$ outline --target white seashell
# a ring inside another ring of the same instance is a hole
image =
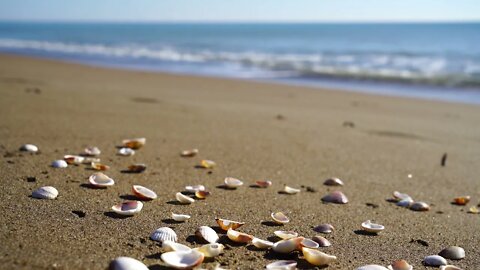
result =
[[[338,178],[331,178],[329,179],[328,179],[324,181],[324,185],[331,186],[343,186],[344,184],[342,180]]]
[[[216,166],[216,162],[215,162],[211,160],[201,160],[200,167],[207,169],[208,169],[212,168]]]
[[[388,269],[382,266],[378,265],[367,265],[363,266],[356,268],[356,270],[388,270]]]
[[[63,159],[69,164],[73,164],[77,165],[82,164],[85,159],[85,157],[76,155],[65,155]]]
[[[19,149],[21,151],[29,152],[34,153],[38,152],[38,147],[32,144],[26,144],[22,145]]]
[[[208,258],[212,258],[217,256],[223,253],[224,247],[224,245],[216,243],[214,244],[207,244],[200,247],[196,249],[198,251],[202,253],[203,253],[204,256]]]
[[[436,266],[447,265],[447,261],[442,257],[438,255],[432,255],[425,257],[423,261],[423,264],[427,266]]]
[[[83,154],[87,156],[97,156],[101,154],[101,152],[99,148],[97,147],[87,147],[86,149],[85,147]]]
[[[191,250],[191,248],[185,245],[169,240],[166,240],[162,242],[162,248],[164,252],[177,251],[187,251]]]
[[[205,186],[201,185],[195,185],[191,186],[187,186],[185,187],[185,191],[186,191],[190,193],[196,193],[198,191],[204,191],[206,190]]]
[[[297,265],[297,262],[292,260],[281,260],[268,264],[266,267],[266,269],[271,270],[295,270]]]
[[[172,215],[172,219],[178,222],[183,222],[191,218],[191,216],[190,215],[180,214],[176,214],[172,212],[171,217]]]
[[[189,150],[185,150],[180,153],[181,156],[184,157],[193,157],[199,153],[199,150],[197,149],[191,149]]]
[[[392,263],[392,265],[389,265],[387,268],[391,270],[413,270],[413,266],[409,265],[407,261],[403,260],[397,260]]]
[[[202,263],[204,259],[204,255],[200,252],[193,249],[189,251],[175,251],[163,253],[161,257],[164,263],[171,267],[178,269],[189,269],[194,267]]]
[[[288,223],[290,221],[288,217],[285,214],[281,212],[277,212],[275,213],[271,213],[271,217],[275,223],[279,224],[283,224],[281,225]]]
[[[227,237],[231,240],[238,243],[248,243],[252,241],[254,237],[245,233],[239,232],[232,229],[229,229],[227,232]]]
[[[427,211],[431,208],[430,207],[427,203],[423,202],[417,202],[413,203],[410,207],[411,210],[418,211]]]
[[[216,243],[219,239],[219,237],[217,233],[211,228],[207,226],[201,226],[196,230],[195,235],[201,239],[206,241],[207,242],[212,244]]]
[[[195,200],[192,198],[185,195],[180,192],[177,192],[175,196],[176,196],[177,201],[181,203],[182,204],[190,204],[194,202]]]
[[[229,188],[234,189],[243,185],[243,182],[241,180],[231,177],[227,177],[224,179],[224,183],[227,188]]]
[[[269,241],[260,239],[258,238],[253,238],[252,240],[252,244],[256,247],[260,249],[267,249],[273,247],[274,243]]]
[[[410,207],[414,202],[412,198],[409,197],[407,198],[402,199],[396,203],[397,206],[406,207]]]
[[[169,241],[176,242],[177,240],[177,235],[174,230],[168,227],[160,227],[151,233],[150,238],[152,240],[162,243],[165,241]]]
[[[464,270],[456,266],[452,265],[446,265],[444,266],[440,266],[440,268],[438,269],[443,270]]]
[[[141,262],[135,259],[128,257],[118,257],[111,262],[108,269],[111,270],[148,270],[147,266]]]
[[[45,187],[41,187],[33,191],[31,196],[34,198],[41,199],[55,199],[58,195],[59,193],[57,189],[51,186],[43,186]]]
[[[333,226],[330,224],[323,224],[316,226],[313,230],[317,232],[322,233],[328,234],[333,232],[335,230]]]
[[[456,246],[451,246],[442,250],[438,255],[439,255],[446,259],[456,260],[460,260],[464,258],[465,258],[465,251],[463,248]]]
[[[128,201],[112,206],[112,210],[116,213],[120,215],[129,216],[131,216],[135,214],[140,212],[143,207],[143,203],[138,201]]]
[[[146,138],[136,138],[134,139],[126,139],[122,141],[122,144],[125,148],[138,149],[142,147],[146,144]]]
[[[280,231],[275,231],[274,234],[283,240],[294,238],[298,236],[298,233],[291,231],[284,231],[278,230]]]
[[[300,192],[301,191],[300,189],[296,189],[285,185],[284,188],[284,190],[283,191],[288,194],[296,194]]]
[[[135,150],[134,150],[130,148],[120,148],[118,152],[118,155],[125,156],[133,156],[135,154]]]
[[[315,249],[319,248],[319,244],[315,241],[311,239],[305,238],[300,242],[300,247],[303,247]]]
[[[83,161],[82,162],[83,164],[87,164],[98,163],[100,162],[100,159],[98,158],[88,157],[84,157]]]
[[[330,255],[314,249],[303,247],[302,250],[304,256],[307,261],[311,264],[317,266],[322,266],[327,265],[335,261],[337,258],[336,256]]]
[[[393,196],[397,201],[406,200],[404,199],[409,199],[413,200],[409,195],[405,193],[401,193],[397,191],[395,191],[393,192]]]
[[[315,236],[311,239],[314,241],[318,243],[319,245],[319,247],[327,247],[331,246],[331,244],[329,240],[321,236]]]
[[[289,253],[297,249],[299,249],[301,241],[305,238],[301,237],[297,237],[295,238],[288,239],[286,240],[282,240],[275,243],[274,244],[272,248],[275,252],[282,253]]]
[[[132,188],[132,192],[138,197],[142,199],[144,199],[153,200],[157,198],[157,194],[153,191],[145,187],[138,185],[133,185]]]
[[[51,165],[54,168],[64,168],[68,167],[68,165],[66,161],[62,160],[56,160],[52,162]]]
[[[234,229],[234,230],[244,225],[246,223],[241,222],[224,219],[216,218],[216,221],[219,226],[222,230],[226,231],[229,229]]]
[[[367,232],[372,233],[378,233],[384,230],[385,227],[383,225],[372,223],[371,222],[369,219],[361,224],[362,229]]]
[[[99,187],[105,187],[114,185],[114,180],[106,175],[100,172],[92,174],[89,178],[89,182],[92,186]]]
[[[348,199],[345,194],[344,194],[340,191],[335,191],[328,194],[326,196],[322,197],[322,201],[329,203],[344,204],[348,203]]]

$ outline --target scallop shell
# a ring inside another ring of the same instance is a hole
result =
[[[201,185],[195,185],[191,186],[187,186],[185,187],[185,191],[186,191],[190,193],[196,193],[198,191],[204,191],[206,190],[205,186]]]
[[[107,165],[96,162],[91,162],[91,168],[95,169],[96,170],[103,171],[108,170],[111,168]]]
[[[241,180],[231,177],[227,177],[224,179],[224,183],[227,188],[229,188],[234,189],[243,185],[243,182]]]
[[[51,167],[56,168],[64,168],[68,167],[68,165],[66,161],[62,160],[56,160],[51,163]]]
[[[292,260],[281,260],[268,264],[266,267],[266,269],[271,270],[295,270],[297,265],[297,262]]]
[[[76,155],[65,155],[63,159],[69,164],[73,164],[78,165],[83,163],[85,159],[85,157]]]
[[[178,222],[183,222],[191,218],[191,216],[189,215],[182,214],[178,214],[172,213],[171,215],[173,220],[177,221]]]
[[[123,147],[125,148],[120,148],[118,151],[118,155],[125,156],[133,156],[135,154],[135,150],[134,150],[130,148],[127,148]]]
[[[275,213],[271,213],[271,217],[275,223],[279,224],[283,224],[281,225],[288,223],[290,221],[288,217],[285,214],[281,212],[277,212]]]
[[[201,226],[196,230],[195,234],[196,236],[205,241],[212,244],[216,243],[219,239],[219,237],[217,233],[211,228],[207,226]]]
[[[431,208],[430,207],[427,203],[423,202],[417,202],[413,203],[410,207],[411,210],[418,211],[427,211]]]
[[[97,156],[101,154],[101,152],[99,148],[97,147],[88,147],[84,149],[83,154],[83,155],[90,156]]]
[[[189,149],[191,150],[187,150],[181,151],[180,155],[183,157],[193,157],[199,153],[199,150],[197,149]]]
[[[329,186],[343,186],[344,184],[342,180],[338,178],[330,178],[326,180],[325,180],[323,184]]]
[[[111,262],[108,269],[111,270],[148,270],[147,266],[141,262],[135,259],[128,257],[118,257],[112,261]]]
[[[320,233],[324,233],[328,234],[333,232],[335,230],[333,226],[330,224],[323,224],[316,226],[313,230]]]
[[[232,229],[228,229],[227,233],[227,237],[231,240],[238,243],[247,243],[252,241],[254,237],[245,233],[239,232]]]
[[[267,249],[273,247],[274,243],[266,240],[264,240],[257,238],[253,238],[252,240],[252,244],[259,249]]]
[[[371,265],[367,265],[356,268],[356,270],[390,270],[382,266],[373,264]]]
[[[163,253],[161,256],[162,261],[170,267],[177,269],[190,269],[202,263],[204,259],[204,255],[200,252],[193,249],[189,251],[175,251]]]
[[[190,204],[194,202],[195,200],[192,198],[181,193],[182,192],[177,192],[175,196],[178,202],[180,202],[182,204]]]
[[[165,241],[177,242],[177,235],[174,230],[168,227],[160,227],[151,233],[150,238],[152,240],[162,243]]]
[[[219,226],[222,230],[226,231],[229,229],[234,229],[234,230],[244,225],[246,223],[241,222],[224,219],[218,218],[216,218],[216,221]]]
[[[272,185],[272,181],[264,180],[260,180],[255,182],[256,186],[262,188],[266,188]]]
[[[191,248],[185,245],[169,240],[166,240],[162,242],[162,248],[164,252],[177,251],[187,251],[191,250]]]
[[[132,192],[138,197],[142,199],[145,199],[152,200],[157,198],[157,194],[153,191],[145,187],[138,185],[133,185],[132,188]]]
[[[33,198],[42,199],[55,199],[58,195],[59,193],[57,189],[51,186],[43,186],[33,191],[31,195]]]
[[[423,264],[427,266],[438,266],[436,267],[443,265],[447,265],[447,261],[442,257],[438,255],[432,255],[425,257],[423,261]]]
[[[299,193],[301,191],[300,189],[296,189],[285,185],[284,188],[283,192],[285,192],[287,194],[291,194],[291,195]]]
[[[344,204],[348,203],[348,199],[345,194],[344,194],[340,191],[334,191],[322,198],[322,201],[329,203]]]
[[[133,139],[126,139],[122,141],[122,145],[127,148],[136,149],[138,149],[142,147],[146,144],[146,138],[137,138]]]
[[[454,198],[453,203],[457,205],[465,205],[470,201],[471,197],[469,196],[462,196]]]
[[[298,236],[298,233],[291,231],[283,231],[279,230],[274,232],[275,235],[283,240],[294,238]]]
[[[308,238],[304,238],[300,243],[300,247],[303,247],[315,249],[319,248],[319,244],[317,242],[313,240]]]
[[[387,268],[391,270],[413,270],[413,266],[409,265],[407,261],[403,260],[397,260],[392,263],[392,265],[389,265]]]
[[[104,174],[100,172],[92,174],[89,178],[89,182],[92,186],[97,187],[105,187],[114,185],[115,181],[111,178]]]
[[[440,268],[438,269],[443,270],[464,270],[456,266],[452,265],[446,265],[444,266],[440,266]]]
[[[465,256],[465,251],[463,248],[456,246],[450,246],[440,251],[438,255],[442,256],[444,258],[454,260],[460,260],[464,258]]]
[[[112,206],[112,210],[116,213],[120,215],[129,216],[131,216],[135,214],[140,212],[143,207],[143,203],[138,201],[128,201]]]
[[[369,219],[361,224],[362,229],[367,232],[372,233],[378,233],[384,230],[385,227],[383,225],[372,223],[371,222]]]
[[[34,153],[38,152],[38,147],[32,144],[26,144],[22,145],[19,149],[21,151],[29,152]]]
[[[303,247],[302,252],[306,260],[311,264],[317,266],[323,266],[328,265],[333,262],[336,261],[337,257],[332,255],[330,255],[314,249]]]
[[[319,245],[319,247],[327,247],[331,246],[331,244],[329,240],[321,236],[315,236],[311,239],[314,241],[318,243]]]
[[[140,173],[146,170],[147,166],[144,164],[138,163],[140,164],[133,164],[129,166],[128,167],[128,171],[131,172],[136,173]]]
[[[207,169],[208,169],[212,168],[216,166],[216,163],[214,161],[210,160],[201,160],[200,165],[200,167]]]
[[[211,192],[207,191],[203,190],[205,191],[196,191],[195,194],[196,198],[200,199],[204,199],[210,195],[210,193]]]
[[[212,244],[207,244],[200,247],[196,249],[198,251],[202,253],[203,253],[204,256],[208,258],[212,258],[217,256],[223,253],[224,247],[224,245],[216,243]]]
[[[300,244],[302,240],[303,241],[304,238],[302,237],[297,237],[295,238],[288,239],[286,240],[282,240],[275,243],[274,244],[272,248],[275,252],[282,253],[289,253],[295,250],[300,248]]]

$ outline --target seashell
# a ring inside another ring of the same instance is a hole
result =
[[[172,212],[171,217],[172,215],[172,219],[178,222],[183,222],[191,218],[191,216],[190,215],[180,214],[176,214]]]
[[[201,239],[204,240],[209,243],[212,244],[216,243],[219,239],[219,237],[217,233],[211,228],[207,226],[201,226],[196,230],[195,235]]]
[[[84,157],[83,162],[81,163],[86,164],[91,164],[92,162],[99,163],[100,161],[100,159],[98,158],[88,157]]]
[[[193,157],[199,153],[199,150],[197,149],[191,149],[189,150],[185,150],[180,153],[181,156],[184,157]]]
[[[288,223],[290,221],[288,217],[285,214],[281,212],[277,212],[275,213],[271,213],[271,217],[275,223],[279,224],[283,224],[281,225]]]
[[[442,257],[438,255],[432,255],[425,257],[423,261],[423,264],[427,266],[438,266],[436,267],[443,265],[447,265],[447,261]]]
[[[146,170],[147,166],[144,164],[133,164],[129,166],[128,167],[128,171],[134,173],[140,173]]]
[[[198,251],[202,253],[203,253],[204,256],[208,258],[212,258],[217,256],[223,253],[224,247],[224,245],[216,243],[212,244],[207,244],[200,247],[196,249]]]
[[[262,188],[266,188],[272,185],[272,182],[267,180],[260,180],[255,182],[256,186]]]
[[[191,248],[185,245],[169,240],[164,240],[162,243],[162,248],[164,252],[177,251],[187,251],[191,250]]]
[[[254,237],[252,240],[252,244],[259,249],[267,249],[273,247],[274,243],[266,240],[264,240],[257,238]]]
[[[75,155],[65,155],[63,159],[68,163],[66,164],[73,164],[77,165],[82,164],[85,158],[86,157]]]
[[[443,270],[464,270],[456,266],[452,265],[446,265],[444,266],[440,266],[440,268],[438,269]]]
[[[327,247],[331,246],[331,244],[329,240],[321,236],[315,236],[311,239],[314,241],[318,243],[319,245],[319,247]]]
[[[303,247],[302,252],[306,260],[311,264],[317,266],[324,266],[329,264],[335,261],[337,258],[336,256],[330,255],[314,249]]]
[[[367,265],[356,268],[356,270],[387,270],[389,269],[382,266],[373,264],[374,265]]]
[[[480,211],[477,207],[473,206],[469,208],[468,213],[475,214],[479,214],[480,212]]]
[[[91,162],[91,168],[96,169],[94,170],[104,171],[109,169],[111,168],[107,165],[96,162]]]
[[[340,191],[334,191],[327,195],[322,198],[322,201],[329,203],[344,204],[348,203],[348,198]]]
[[[112,261],[109,265],[109,270],[148,270],[147,266],[141,262],[135,259],[128,257],[118,257]]]
[[[285,192],[287,194],[291,194],[291,195],[299,193],[301,191],[300,189],[296,189],[285,185],[284,188],[283,192]]]
[[[464,258],[465,256],[465,251],[463,248],[456,246],[450,246],[440,251],[438,255],[442,256],[444,258],[454,260],[460,260]]]
[[[215,220],[222,230],[226,231],[229,229],[234,229],[234,230],[244,225],[246,223],[241,222],[224,219],[216,218]]]
[[[401,193],[397,191],[394,191],[393,193],[393,197],[398,201],[400,201],[406,199],[412,199],[409,195],[405,193]]]
[[[278,230],[280,231],[275,231],[274,234],[283,240],[294,238],[298,236],[298,233],[291,231],[284,231]]]
[[[135,214],[140,212],[143,207],[143,203],[138,201],[128,201],[112,206],[112,210],[116,213],[120,215],[129,216],[131,216]]]
[[[453,203],[457,205],[465,205],[470,201],[471,197],[469,196],[460,196],[462,197],[458,197],[454,198]]]
[[[324,233],[328,234],[334,231],[335,230],[333,226],[330,224],[323,224],[316,226],[313,230],[320,233]]]
[[[238,243],[247,243],[252,241],[254,237],[245,233],[239,232],[232,229],[228,229],[227,232],[227,237],[231,240]]]
[[[145,187],[138,185],[133,185],[132,187],[132,191],[135,195],[141,199],[153,200],[157,198],[157,194],[153,191]]]
[[[134,150],[130,148],[127,148],[123,147],[125,148],[120,148],[118,151],[118,155],[125,156],[133,156],[135,154],[135,150]]]
[[[200,165],[200,167],[207,169],[208,169],[212,168],[216,166],[216,162],[215,162],[211,160],[201,160]]]
[[[190,193],[196,193],[198,191],[204,191],[206,190],[205,186],[201,185],[195,185],[191,186],[187,186],[185,187],[185,191],[186,191]]]
[[[195,200],[192,198],[181,193],[182,192],[177,192],[175,196],[176,196],[177,201],[181,203],[182,204],[190,204],[194,202]]]
[[[166,264],[170,267],[177,269],[190,269],[202,263],[204,259],[204,255],[200,252],[193,249],[189,251],[174,251],[163,253],[161,256],[161,258],[165,264]]]
[[[343,186],[344,184],[342,180],[338,178],[330,178],[326,180],[325,180],[323,184],[329,186]]]
[[[397,202],[396,205],[401,207],[405,207],[409,208],[414,202],[412,198],[408,197],[409,198],[405,198]]]
[[[42,199],[55,199],[58,195],[59,193],[57,189],[51,186],[43,186],[33,191],[31,195],[33,198]]]
[[[297,265],[297,262],[292,260],[281,260],[268,264],[266,267],[266,269],[271,270],[295,270]]]
[[[423,202],[417,202],[413,203],[410,207],[411,210],[418,211],[427,211],[431,208],[430,207],[427,203]]]
[[[224,183],[227,188],[234,189],[243,185],[243,182],[241,180],[231,177],[227,177],[224,179]]]
[[[160,227],[151,233],[150,238],[152,240],[162,243],[165,241],[177,242],[177,235],[174,230],[168,227]]]
[[[114,180],[106,175],[100,172],[92,174],[89,178],[89,182],[92,186],[97,187],[105,187],[114,185]]]
[[[51,165],[54,168],[64,168],[68,167],[68,165],[66,161],[62,160],[56,160],[52,162]]]
[[[383,225],[372,223],[371,222],[369,219],[361,224],[362,229],[367,232],[371,233],[375,233],[375,234],[380,232],[384,230],[385,227]]]
[[[19,149],[19,151],[29,152],[34,153],[38,152],[38,147],[32,144],[26,144],[22,145]]]
[[[127,148],[134,149],[138,149],[144,146],[146,142],[146,138],[137,138],[133,139],[126,139],[122,141],[122,145]]]
[[[84,149],[83,154],[83,155],[88,156],[96,156],[100,155],[101,152],[99,148],[97,147],[88,147]]]
[[[317,249],[319,246],[319,244],[315,241],[311,239],[307,238],[304,238],[300,243],[300,247],[304,247],[308,248]]]
[[[198,199],[204,199],[210,195],[210,192],[208,191],[197,191],[196,190],[195,195]]]
[[[282,240],[275,243],[274,244],[272,248],[275,252],[282,253],[289,253],[295,250],[300,248],[300,244],[302,240],[303,241],[304,238],[302,237],[297,237],[295,238],[288,239],[286,240]]]
[[[394,261],[391,265],[390,264],[387,268],[391,270],[413,270],[413,266],[409,265],[407,261],[403,260],[396,260],[398,261]]]

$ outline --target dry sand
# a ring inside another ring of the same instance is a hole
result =
[[[15,56],[0,55],[0,137],[1,203],[0,264],[2,269],[105,269],[113,258],[124,255],[137,258],[153,269],[163,269],[159,246],[149,239],[149,234],[158,227],[167,226],[174,228],[181,243],[199,246],[192,234],[199,225],[215,226],[215,216],[248,223],[239,230],[267,239],[278,229],[293,230],[306,237],[317,235],[311,227],[330,222],[337,230],[326,237],[334,244],[322,250],[339,258],[327,269],[352,269],[365,264],[387,265],[395,259],[405,259],[417,269],[425,269],[421,262],[425,256],[438,253],[444,247],[455,244],[466,249],[466,259],[452,263],[466,269],[479,269],[480,215],[467,214],[468,207],[451,205],[452,197],[471,194],[471,207],[480,201],[480,107],[476,106],[249,82],[241,81],[105,69]],[[102,160],[113,168],[106,173],[118,182],[106,190],[89,189],[83,185],[92,172],[85,165],[53,170],[48,164],[66,154],[76,154],[89,145],[100,146]],[[297,258],[298,254],[282,256],[221,240],[227,244],[226,253],[214,260],[229,269],[260,269],[273,260],[283,258]],[[141,213],[131,218],[119,219],[111,215],[110,206],[129,197],[131,184],[141,184],[156,191],[160,199],[146,203]],[[207,199],[184,207],[173,203],[174,197],[186,184],[205,184],[213,194]],[[395,189],[432,204],[431,212],[414,212],[387,201]],[[117,146],[125,137],[147,137],[147,145],[132,157],[115,156]],[[33,190],[43,185],[53,185],[61,192],[56,200],[39,200],[28,197]],[[368,219],[383,224],[387,229],[376,237],[358,233],[360,223]],[[329,191],[341,189],[351,201],[345,205],[322,204],[321,197]],[[285,227],[273,227],[268,222],[271,211],[283,211],[292,219]],[[245,186],[233,191],[217,188],[227,175],[245,180]],[[148,169],[142,174],[125,174],[120,171],[133,162],[147,163]],[[295,187],[312,187],[317,191],[290,195],[278,194],[285,184]],[[171,211],[193,215],[187,223],[175,224],[169,220]],[[211,171],[194,168],[202,158],[215,160],[219,166]],[[27,154],[16,151],[25,142],[40,146],[41,154]],[[340,177],[346,184],[341,188],[331,188],[321,185],[328,177]],[[274,183],[270,189],[260,189],[249,187],[256,179],[271,179]],[[179,150],[198,147],[201,153],[195,158],[179,158]],[[315,269],[310,265],[299,258],[299,269]],[[445,151],[448,155],[446,167],[440,167],[440,159]],[[81,218],[71,211],[84,211],[86,216]],[[354,123],[354,127],[342,125],[346,121]]]

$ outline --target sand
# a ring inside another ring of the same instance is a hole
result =
[[[480,106],[420,100],[233,80],[107,69],[17,56],[0,55],[0,139],[1,203],[0,264],[2,269],[105,269],[114,257],[128,256],[141,260],[152,269],[165,269],[160,259],[160,247],[148,237],[157,227],[168,226],[175,230],[181,243],[199,247],[199,242],[193,235],[199,225],[215,226],[215,217],[247,222],[239,230],[267,240],[278,229],[293,230],[306,237],[317,235],[311,228],[323,223],[333,224],[337,231],[326,236],[334,245],[321,250],[339,257],[328,269],[353,269],[365,264],[387,265],[395,259],[405,259],[417,269],[425,269],[421,262],[423,258],[451,245],[462,246],[466,252],[466,259],[450,262],[465,269],[479,269],[480,215],[468,214],[466,209],[480,202]],[[50,163],[66,154],[75,154],[92,145],[100,147],[102,161],[112,167],[107,173],[117,183],[104,191],[84,186],[93,171],[84,165],[58,169],[49,167]],[[282,256],[271,252],[259,251],[247,245],[237,245],[221,237],[227,247],[224,254],[202,265],[211,269],[217,262],[229,269],[261,269],[268,263],[278,259],[299,257],[297,253]],[[134,217],[121,219],[111,214],[111,206],[130,197],[132,184],[144,185],[156,191],[159,199],[145,203],[143,211]],[[175,194],[189,184],[205,184],[213,194],[206,199],[186,206],[175,204]],[[413,212],[388,201],[394,189],[408,193],[415,199],[432,204],[429,212]],[[117,147],[124,138],[147,137],[147,145],[131,157],[116,156]],[[55,186],[61,194],[54,200],[38,200],[30,197],[32,190],[45,185]],[[351,201],[346,205],[324,204],[320,198],[332,190],[342,190]],[[387,229],[377,236],[364,235],[359,229],[361,223],[368,219],[384,225]],[[292,221],[281,228],[268,223],[272,211],[284,211]],[[242,179],[246,184],[236,190],[219,189],[226,175]],[[147,170],[140,174],[125,174],[120,171],[135,162],[148,164]],[[21,153],[17,149],[24,143],[35,143],[42,151],[38,154]],[[177,224],[170,220],[170,212],[189,214],[193,217],[185,223]],[[327,187],[321,183],[330,176],[344,179],[345,187]],[[453,197],[470,194],[473,200],[465,207],[451,204]],[[203,159],[215,160],[219,166],[212,170],[194,168]],[[274,183],[268,190],[250,187],[257,179],[270,179]],[[180,158],[179,151],[196,147],[201,151],[195,158]],[[279,194],[285,184],[303,191],[296,195]],[[299,270],[316,268],[299,258]],[[443,153],[448,153],[445,168],[439,164]],[[82,211],[86,216],[80,217],[71,211]],[[307,187],[313,188],[315,192],[306,191]]]

